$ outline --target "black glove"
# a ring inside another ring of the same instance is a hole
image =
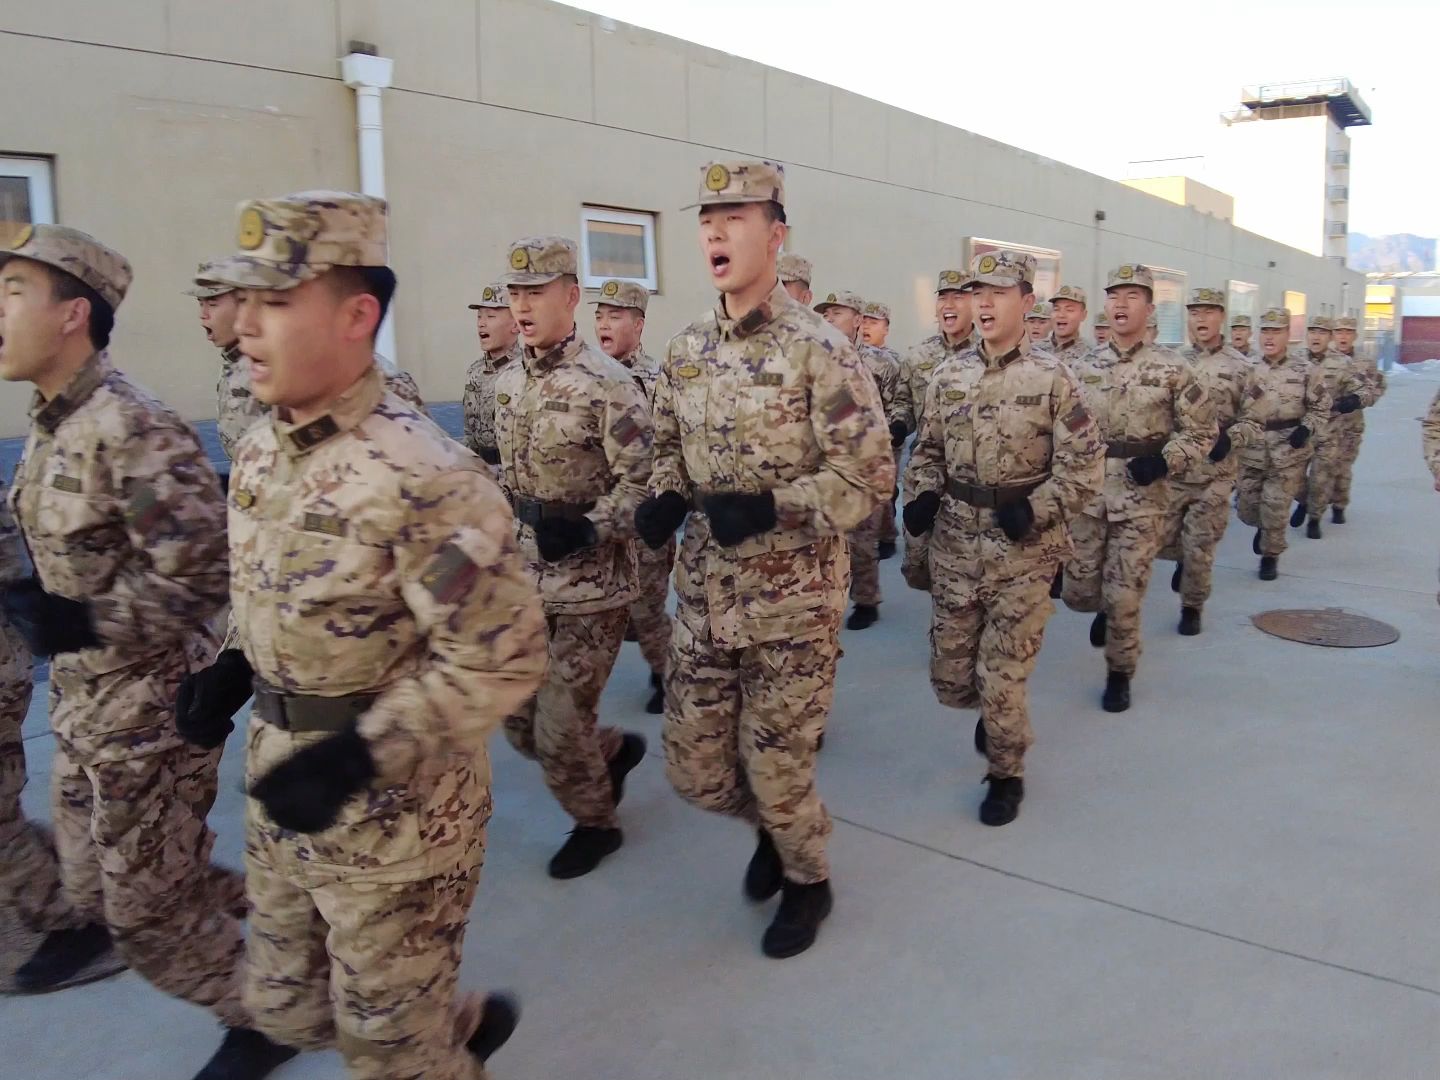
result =
[[[24,640],[30,652],[37,657],[49,657],[59,653],[67,653],[100,645],[89,602],[70,599],[46,592],[34,576],[12,582],[0,596],[0,603],[11,623]]]
[[[1349,414],[1362,408],[1362,404],[1359,396],[1353,393],[1348,393],[1335,400],[1334,407],[1334,411],[1341,414]]]
[[[212,749],[223,744],[234,727],[233,716],[252,695],[253,670],[240,649],[226,649],[220,653],[213,664],[184,678],[180,684],[175,707],[176,730],[185,741],[204,749]]]
[[[1232,441],[1227,431],[1222,430],[1208,455],[1210,460],[1217,463],[1224,460],[1232,450]]]
[[[890,422],[889,429],[892,448],[898,448],[903,445],[909,433],[908,429],[905,424],[899,421]]]
[[[345,731],[303,749],[281,762],[252,785],[249,794],[261,802],[270,818],[282,828],[303,833],[319,832],[333,825],[343,804],[377,776],[375,764],[365,741],[353,726]]]
[[[1028,497],[1015,502],[1005,504],[997,508],[995,512],[996,519],[999,526],[1011,542],[1019,542],[1030,532],[1035,520],[1035,515]]]
[[[500,455],[498,447],[481,446],[478,451],[478,456],[485,462],[491,465],[499,465],[501,461]]]
[[[220,486],[222,492],[222,496],[228,497],[229,484],[230,480],[230,470],[218,472],[218,478]]]
[[[636,509],[634,519],[636,530],[643,541],[654,551],[664,546],[683,522],[689,511],[688,501],[677,492],[667,491],[643,501]]]
[[[744,493],[717,493],[705,497],[703,505],[710,522],[712,535],[718,544],[725,547],[735,546],[747,538],[773,529],[777,523],[774,494],[768,491],[756,494]]]
[[[932,529],[941,505],[941,498],[938,492],[924,492],[903,507],[902,515],[906,530],[913,536],[919,536]]]
[[[1309,428],[1302,424],[1294,428],[1288,438],[1288,441],[1291,447],[1297,449],[1303,448],[1307,443],[1311,433]]]
[[[543,518],[534,529],[539,553],[544,560],[551,562],[558,561],[585,548],[598,544],[598,536],[594,526],[586,517],[575,519],[553,518]]]
[[[1127,469],[1132,479],[1140,486],[1147,486],[1168,474],[1168,465],[1162,454],[1157,453],[1143,455],[1133,458],[1128,462]]]

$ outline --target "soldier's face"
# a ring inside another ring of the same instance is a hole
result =
[[[635,309],[601,304],[597,306],[595,314],[595,332],[602,350],[613,359],[628,355],[640,345],[643,333],[644,317]]]
[[[1189,331],[1192,340],[1203,347],[1212,348],[1220,342],[1224,313],[1223,309],[1212,306],[1188,307],[1187,315]]]
[[[878,348],[884,347],[888,338],[889,328],[888,320],[872,316],[862,316],[861,323],[861,332],[862,338],[865,343]]]
[[[58,301],[54,296],[52,279],[43,265],[24,258],[11,258],[0,269],[0,377],[7,381],[33,381],[42,378],[60,352],[68,334],[84,330],[88,320],[88,304],[82,300]]]
[[[1268,358],[1278,358],[1285,354],[1288,344],[1288,328],[1277,328],[1261,327],[1261,346],[1262,354]]]
[[[1034,304],[1033,294],[1025,292],[1017,285],[1005,287],[981,283],[973,293],[973,303],[975,324],[982,339],[987,343],[1007,350],[1017,344],[1028,329],[1025,315]]]
[[[236,291],[230,291],[219,296],[199,299],[199,318],[208,340],[218,348],[225,349],[236,343],[237,337],[234,328],[238,306],[238,297]]]
[[[1102,345],[1108,343],[1110,334],[1110,330],[1108,326],[1096,326],[1094,332],[1096,343]]]
[[[486,307],[477,309],[477,335],[483,348],[487,353],[496,354],[507,351],[513,346],[519,335],[519,330],[509,308]]]
[[[821,315],[827,322],[838,330],[849,340],[854,342],[860,325],[860,314],[852,309],[837,305],[830,305]]]
[[[1084,322],[1086,314],[1086,307],[1078,302],[1070,299],[1054,300],[1054,329],[1059,338],[1067,340],[1077,337]]]
[[[1123,343],[1130,344],[1141,339],[1145,331],[1146,321],[1154,311],[1148,290],[1142,286],[1122,285],[1110,289],[1107,293],[1105,308],[1107,317],[1111,325],[1111,335]]]
[[[1247,327],[1237,327],[1231,329],[1231,346],[1244,353],[1248,353],[1250,348],[1252,333],[1251,329]]]
[[[1026,319],[1026,330],[1030,341],[1038,341],[1047,337],[1050,332],[1051,322],[1047,319],[1033,319]]]
[[[1349,329],[1339,329],[1334,332],[1333,338],[1335,347],[1339,350],[1348,354],[1353,352],[1357,335],[1357,331]]]
[[[1310,351],[1317,354],[1326,351],[1330,343],[1330,333],[1324,330],[1311,328],[1307,333],[1307,343]]]
[[[757,203],[704,206],[699,211],[699,243],[714,285],[721,293],[739,293],[763,283],[761,279],[773,273],[773,266],[785,238],[785,224],[768,220],[765,207]]]
[[[953,290],[945,290],[937,294],[936,307],[937,322],[943,334],[951,338],[957,338],[969,332],[973,319],[973,293],[969,291]]]
[[[785,281],[783,286],[792,299],[807,307],[812,303],[813,295],[808,283],[800,281]]]
[[[510,309],[525,345],[536,350],[548,350],[569,336],[575,325],[575,309],[579,301],[579,286],[564,277],[541,285],[509,285]]]

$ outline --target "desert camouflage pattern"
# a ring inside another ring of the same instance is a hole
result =
[[[1198,287],[1190,290],[1186,308],[1204,306],[1226,308],[1228,304],[1228,297],[1224,290],[1208,287]]]
[[[1290,327],[1291,314],[1288,308],[1278,307],[1267,308],[1261,316],[1259,325],[1261,329],[1284,329],[1288,331]]]
[[[1054,314],[1053,307],[1049,302],[1041,301],[1034,304],[1029,312],[1026,316],[1026,320],[1048,321],[1052,319]]]
[[[1339,440],[1339,451],[1330,491],[1330,505],[1342,510],[1349,507],[1354,466],[1359,454],[1366,425],[1365,410],[1376,404],[1387,389],[1386,377],[1373,360],[1352,353],[1346,354],[1352,358],[1355,371],[1362,384],[1359,394],[1364,408],[1349,414],[1332,414],[1330,425],[1332,436]],[[1336,319],[1338,329],[1354,329],[1355,318]],[[1341,323],[1351,323],[1348,327]]]
[[[892,542],[896,537],[893,498],[880,504],[847,537],[850,549],[851,580],[850,597],[855,604],[877,606],[883,600],[880,580],[878,546],[883,538]],[[858,344],[857,349],[878,390],[888,423],[896,416],[895,399],[899,381],[899,363],[897,354],[893,350]],[[892,455],[898,475],[900,454],[895,451]]]
[[[501,282],[493,282],[483,288],[479,302],[468,305],[469,310],[478,310],[484,308],[508,309],[509,305],[508,288]]]
[[[1425,461],[1435,480],[1436,487],[1440,489],[1440,392],[1437,392],[1422,422],[1422,450]],[[1440,592],[1437,592],[1437,602],[1440,602]]]
[[[960,362],[945,364],[935,375],[906,474],[907,499],[932,491],[943,497],[929,547],[929,570],[932,577],[931,682],[941,703],[954,708],[979,708],[985,727],[993,776],[1023,776],[1023,755],[1032,741],[1026,685],[1040,648],[1045,624],[1053,609],[1048,588],[1060,563],[1071,553],[1070,524],[1102,486],[1104,445],[1069,369],[1023,340],[1010,353],[994,358],[983,342]],[[1028,498],[1036,516],[1032,534],[1016,544],[997,525],[994,509],[974,506],[947,493],[948,482],[1000,487],[1040,482]]]
[[[886,410],[887,422],[906,422],[898,405],[902,360],[899,352],[887,346],[879,347],[866,345],[865,349],[878,355],[888,367],[893,367],[894,374],[887,393],[886,385],[877,377],[882,392],[882,403]],[[882,507],[877,511],[879,519],[879,538],[881,542],[895,543],[900,538],[896,522],[895,504],[899,496],[898,486],[903,456],[903,447],[893,449],[892,456],[896,467],[897,485],[889,507]]]
[[[1061,286],[1051,298],[1052,306],[1054,301],[1064,299],[1076,302],[1083,306],[1088,307],[1088,303],[1086,291],[1078,286],[1067,284]]]
[[[854,311],[858,314],[863,313],[866,303],[864,299],[857,293],[847,290],[831,291],[821,300],[814,305],[815,312],[823,314],[829,307],[843,307]]]
[[[206,280],[231,287],[270,290],[291,289],[336,267],[381,267],[388,263],[387,203],[382,198],[350,192],[316,190],[241,202],[237,208],[237,253],[210,266]]]
[[[777,261],[777,269],[778,277],[781,282],[802,282],[808,285],[813,280],[813,265],[811,261],[797,254],[786,252],[780,254]]]
[[[547,235],[522,238],[511,244],[507,256],[507,264],[512,271],[502,279],[507,286],[524,285],[544,285],[564,275],[578,275],[578,245],[574,241],[565,237]]]
[[[634,510],[645,497],[651,469],[652,429],[646,398],[629,370],[572,334],[542,356],[526,347],[518,364],[507,365],[496,378],[496,431],[505,490],[514,496],[565,504],[596,504],[584,515],[593,523],[600,543],[553,563],[540,559],[532,527],[519,524],[520,548],[549,614],[586,614],[628,606],[637,594],[632,544]]]
[[[862,311],[862,316],[883,320],[887,322],[891,321],[891,309],[889,305],[878,301],[866,301]]]
[[[217,385],[217,433],[223,450],[227,457],[233,460],[239,440],[251,427],[268,416],[269,408],[253,396],[247,359],[236,344],[223,349],[221,357],[221,373]]]
[[[1332,413],[1323,427],[1315,432],[1315,449],[1308,466],[1305,490],[1302,497],[1310,517],[1320,518],[1332,503],[1343,472],[1346,501],[1348,506],[1350,464],[1346,463],[1350,445],[1356,441],[1346,422],[1353,417],[1363,417],[1363,408],[1351,414]],[[1372,396],[1372,383],[1365,379],[1355,358],[1331,348],[1319,356],[1310,353],[1309,360],[1320,368],[1333,403],[1346,394],[1355,393],[1364,406]]]
[[[774,201],[783,207],[785,203],[784,167],[781,163],[765,160],[726,160],[711,162],[701,166],[698,200],[680,209],[687,210],[703,206]]]
[[[972,258],[968,280],[971,284],[987,284],[1003,287],[1034,283],[1037,263],[1033,255],[1008,249],[1002,249],[978,255]]]
[[[938,273],[936,291],[937,295],[942,292],[949,291],[960,291],[973,285],[968,270],[945,269]]]
[[[1050,339],[1044,343],[1048,351],[1058,360],[1067,364],[1071,364],[1083,358],[1096,348],[1095,344],[1087,340],[1082,334],[1078,334],[1072,338],[1062,341],[1056,333],[1052,332]]]
[[[1148,267],[1141,264],[1124,264],[1111,270],[1107,277],[1106,291],[1120,286],[1129,285],[1142,286],[1151,290],[1153,295],[1154,283],[1153,271]]]
[[[415,379],[407,372],[401,369],[386,357],[377,353],[374,357],[375,363],[384,376],[387,390],[398,397],[424,415],[428,417],[429,413]]]
[[[633,281],[611,279],[602,283],[597,298],[590,303],[596,306],[606,306],[638,310],[642,314],[646,312],[650,295],[648,287]]]
[[[488,463],[495,479],[499,480],[498,449],[495,430],[496,396],[496,380],[505,367],[520,360],[524,346],[517,340],[508,351],[495,355],[487,354],[472,362],[467,369],[462,397],[463,439],[465,446],[477,455],[494,459]]]
[[[233,291],[232,287],[220,283],[213,280],[210,275],[214,262],[201,262],[197,266],[192,288],[185,290],[185,295],[199,299],[211,299]]]
[[[1064,566],[1063,601],[1070,610],[1085,612],[1107,612],[1107,636],[1104,651],[1107,669],[1133,677],[1142,651],[1140,627],[1141,606],[1163,538],[1161,520],[1153,517],[1107,520],[1084,513],[1071,525],[1075,554]]]
[[[42,263],[69,274],[89,286],[115,309],[120,306],[133,279],[132,267],[125,257],[85,232],[67,226],[51,224],[12,224],[7,235],[0,239],[0,266],[11,257],[19,257]]]
[[[628,354],[619,358],[617,362],[627,369],[643,394],[648,407],[653,403],[655,388],[661,368],[661,361],[644,350],[643,346],[638,346]]]
[[[1229,326],[1231,329],[1240,328],[1252,328],[1252,320],[1250,316],[1245,314],[1235,314],[1230,317]]]

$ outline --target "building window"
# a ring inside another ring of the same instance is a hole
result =
[[[969,237],[965,243],[965,267],[969,267],[976,256],[1002,249],[1007,249],[1029,254],[1035,257],[1037,265],[1034,287],[1036,301],[1050,300],[1061,284],[1060,275],[1061,253],[1057,250],[975,237]]]
[[[1157,344],[1176,346],[1184,345],[1189,338],[1185,305],[1187,276],[1184,272],[1150,265],[1154,281],[1153,302],[1156,310],[1157,332]]]
[[[658,290],[655,236],[656,214],[584,206],[581,217],[581,284],[587,288],[598,288],[608,279],[628,280],[640,283],[653,292]]]
[[[1257,324],[1260,313],[1257,309],[1258,301],[1258,285],[1233,279],[1227,282],[1227,310],[1229,317],[1233,320],[1234,316],[1243,315],[1250,317],[1253,326]]]
[[[55,219],[51,161],[43,158],[0,155],[0,236],[13,236],[24,225],[53,223]]]
[[[1306,335],[1307,307],[1306,293],[1286,290],[1284,294],[1283,306],[1289,310],[1291,318],[1289,339],[1292,343],[1303,341]]]

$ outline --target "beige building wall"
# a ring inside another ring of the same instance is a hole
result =
[[[1234,199],[1229,195],[1184,175],[1173,176],[1134,178],[1122,181],[1126,186],[1215,217],[1225,221],[1234,220]]]
[[[358,186],[353,94],[340,82],[338,60],[352,39],[370,41],[395,62],[395,87],[384,94],[387,184],[392,207],[392,258],[401,283],[396,310],[398,357],[433,401],[459,397],[463,370],[476,353],[469,302],[501,270],[508,240],[536,231],[577,235],[582,203],[657,213],[658,292],[651,305],[647,339],[652,351],[714,301],[695,244],[694,215],[676,210],[692,199],[700,165],[713,155],[765,155],[787,163],[793,248],[815,260],[818,292],[844,286],[893,304],[893,344],[901,348],[932,332],[934,274],[958,263],[970,235],[1061,250],[1063,277],[1098,293],[1106,266],[1135,259],[1187,272],[1192,283],[1253,282],[1267,304],[1290,288],[1335,305],[1363,296],[1363,276],[1092,174],[810,80],[542,0],[248,0],[243,4],[214,0],[49,0],[0,6],[0,66],[27,97],[0,120],[0,152],[54,156],[58,220],[92,231],[131,257],[138,279],[119,315],[116,361],[194,419],[213,417],[216,358],[195,322],[194,302],[181,295],[197,261],[232,249],[234,204],[244,197],[304,188]],[[21,432],[27,395],[20,387],[0,386],[0,435]]]

